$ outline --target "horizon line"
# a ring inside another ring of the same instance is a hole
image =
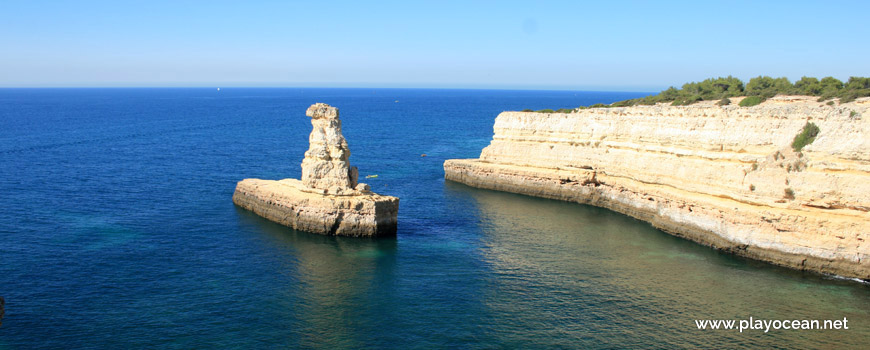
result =
[[[516,91],[566,91],[589,92],[615,92],[638,93],[658,93],[662,90],[628,90],[624,88],[613,87],[614,90],[610,90],[600,87],[579,88],[537,87],[514,88],[502,87],[413,87],[371,86],[256,86],[208,85],[210,86],[200,85],[162,86],[145,86],[127,85],[114,86],[110,85],[106,86],[88,86],[84,85],[80,86],[70,85],[72,86],[0,86],[0,89],[388,89],[411,90],[493,90]]]

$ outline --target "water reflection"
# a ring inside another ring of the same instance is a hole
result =
[[[478,189],[446,182],[446,196],[461,197],[472,201],[479,217],[483,254],[490,270],[485,303],[501,344],[518,346],[532,344],[553,346],[572,344],[583,347],[599,347],[603,344],[617,344],[621,347],[653,344],[669,347],[736,347],[745,345],[815,347],[855,346],[870,337],[869,288],[863,285],[828,279],[731,256],[666,234],[640,221],[600,208]],[[746,319],[750,317],[768,319],[849,319],[854,328],[846,330],[748,332],[696,330],[694,319]]]
[[[377,322],[369,322],[372,311],[369,306],[378,303],[371,298],[387,298],[393,280],[397,245],[396,239],[366,239],[324,236],[298,231],[270,222],[242,209],[237,209],[244,225],[250,225],[264,237],[265,247],[276,253],[282,267],[273,273],[296,283],[287,285],[285,290],[279,291],[273,307],[282,308],[276,312],[281,317],[291,316],[296,322],[287,326],[285,333],[290,339],[285,340],[286,345],[327,348],[355,348],[364,345],[369,328],[378,326]]]

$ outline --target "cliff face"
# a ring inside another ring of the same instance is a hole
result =
[[[492,143],[474,160],[449,160],[444,164],[446,179],[481,187],[603,206],[650,222],[665,231],[738,254],[793,267],[866,279],[870,278],[870,249],[866,242],[870,237],[870,103],[866,100],[831,106],[800,97],[777,97],[756,107],[716,106],[709,102],[681,107],[661,105],[580,110],[577,114],[505,112],[497,116]],[[814,142],[798,153],[791,149],[791,142],[809,120],[822,130]]]

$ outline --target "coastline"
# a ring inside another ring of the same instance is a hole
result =
[[[824,105],[804,97],[788,96],[774,98],[756,107],[718,106],[708,102],[686,107],[654,106],[585,109],[574,113],[503,112],[495,121],[493,140],[478,159],[449,160],[444,163],[445,178],[471,186],[599,206],[643,220],[664,231],[730,253],[797,269],[866,280],[870,278],[870,253],[865,243],[870,237],[870,198],[870,154],[865,135],[870,136],[870,123],[862,117],[870,105],[865,99],[837,106]],[[822,131],[816,141],[799,152],[789,148],[793,137],[808,120],[820,125]]]

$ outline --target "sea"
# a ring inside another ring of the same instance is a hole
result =
[[[476,158],[492,138],[494,117],[506,110],[571,108],[638,97],[647,93],[609,92],[417,89],[225,88],[134,88],[0,89],[0,295],[7,301],[0,331],[0,349],[205,349],[244,348],[395,349],[668,348],[865,348],[870,340],[870,286],[855,281],[792,270],[734,256],[666,234],[647,223],[600,208],[474,188],[444,180],[443,161],[453,158]],[[379,193],[401,198],[395,238],[366,239],[324,236],[300,232],[268,221],[234,205],[231,199],[236,183],[245,178],[298,178],[311,127],[305,108],[319,101],[339,107],[343,130],[362,180]],[[699,329],[697,320],[750,320],[847,320],[847,330]]]

